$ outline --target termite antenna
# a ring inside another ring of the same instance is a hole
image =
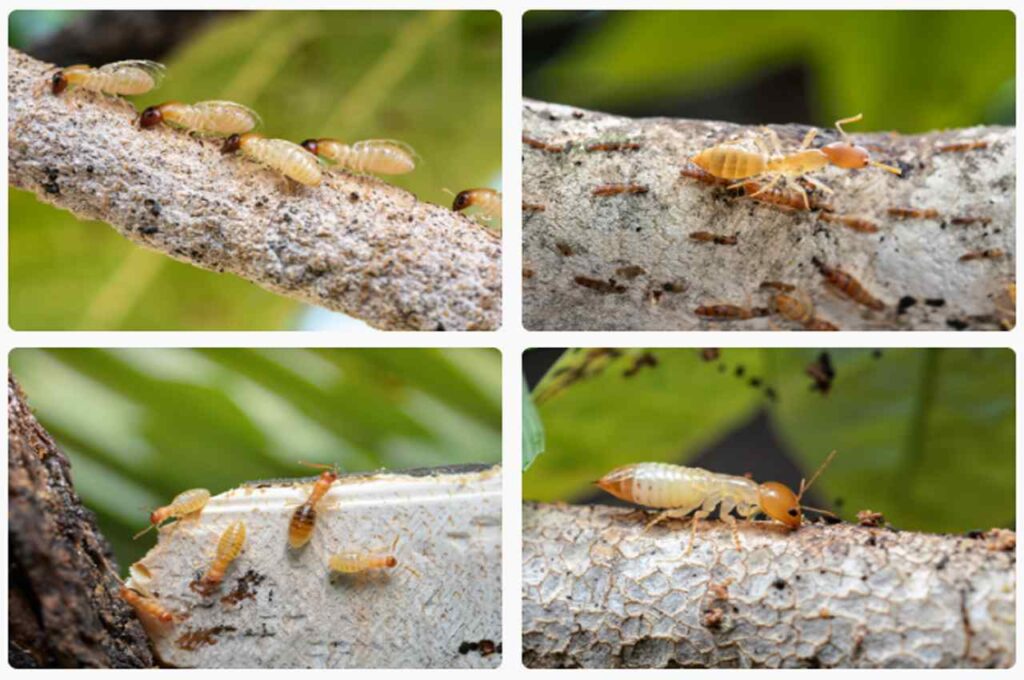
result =
[[[308,467],[316,469],[333,470],[337,472],[339,469],[337,463],[328,464],[322,463],[314,463],[303,461],[297,461],[298,464]]]
[[[881,163],[874,161],[869,161],[869,165],[873,166],[896,175],[902,176],[902,170],[899,168]]]
[[[848,137],[848,135],[842,127],[845,124],[858,122],[863,119],[863,114],[861,113],[854,116],[842,119],[836,121],[835,126],[844,139]]]
[[[809,481],[802,479],[801,481],[800,490],[797,497],[798,501],[802,498],[804,494],[816,480],[827,466],[828,466],[836,455],[837,451],[833,450],[826,458],[822,464],[818,468],[812,476]]]
[[[805,510],[809,510],[825,515],[836,518],[839,516],[828,510],[817,508],[812,506],[800,505],[801,509]]]
[[[157,524],[150,524],[148,527],[142,530],[133,536],[132,540],[136,540],[140,537],[158,526]]]

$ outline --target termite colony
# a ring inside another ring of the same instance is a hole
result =
[[[876,161],[879,147],[854,142],[843,126],[862,120],[860,114],[835,121],[836,140],[818,147],[813,145],[820,132],[811,127],[795,149],[787,151],[775,131],[766,127],[761,135],[750,138],[752,148],[739,141],[724,141],[687,155],[689,162],[680,171],[681,176],[723,190],[734,199],[749,199],[783,211],[815,216],[818,221],[864,235],[880,234],[879,241],[884,239],[884,222],[895,220],[935,219],[955,226],[988,225],[992,218],[977,214],[941,215],[936,209],[894,206],[882,209],[882,216],[857,213],[844,214],[835,204],[836,192],[814,176],[829,167],[845,171],[875,168],[891,176],[902,177],[909,165]],[[819,331],[840,330],[836,324],[817,315],[810,289],[800,290],[789,283],[786,291],[762,285],[760,294],[771,296],[758,306],[733,300],[699,299],[690,312],[709,323],[746,321],[764,317],[776,317],[785,328]],[[810,261],[824,290],[863,308],[868,318],[880,314],[899,321],[907,309],[890,303],[838,261],[826,262],[821,254]],[[587,154],[634,152],[644,147],[638,142],[582,142],[571,140],[538,139],[524,134],[522,141],[529,153],[583,157]],[[613,182],[585,188],[594,200],[611,201],[641,200],[652,192],[651,186],[636,182]],[[730,246],[746,245],[742,233],[698,229],[684,234],[699,249],[728,251]],[[963,250],[950,265],[1001,260],[1008,256],[1005,250],[993,246]],[[628,288],[589,272],[571,279],[577,284],[602,293],[626,293]],[[934,147],[935,154],[965,153],[989,147],[985,140],[958,140]],[[546,210],[544,205],[524,202],[524,213],[534,214]],[[658,282],[652,282],[657,294],[646,298],[655,305],[662,297]],[[1000,308],[993,317],[1007,318]],[[586,285],[593,281],[602,285]]]
[[[189,589],[204,598],[213,596],[220,590],[227,574],[246,548],[247,528],[245,521],[235,520],[223,529],[216,541],[211,558],[196,578],[189,585]],[[306,497],[291,514],[288,521],[286,535],[288,549],[294,552],[302,551],[313,536],[319,511],[323,506],[325,497],[340,476],[337,467],[304,463],[309,467],[325,468],[312,484]],[[401,566],[395,552],[398,542],[397,537],[389,548],[366,550],[348,546],[329,556],[326,562],[326,572],[332,581],[341,576],[360,576]],[[183,621],[187,615],[169,610],[158,597],[136,579],[130,586],[114,573],[121,585],[119,592],[121,598],[132,607],[147,627],[168,625]],[[151,512],[149,526],[135,535],[136,539],[151,529],[170,526],[174,528],[179,522],[197,520],[212,497],[207,489],[192,489],[178,494],[169,504]],[[141,562],[132,566],[133,575],[144,574],[148,571]],[[419,572],[404,563],[401,567],[417,577]]]
[[[803,510],[807,509],[827,515],[832,515],[827,511],[800,504],[803,496],[836,455],[833,450],[809,480],[802,480],[797,494],[780,482],[758,483],[749,478],[713,472],[704,469],[663,463],[638,463],[616,468],[596,482],[597,486],[619,499],[645,507],[660,510],[645,526],[645,531],[668,519],[691,518],[691,537],[687,553],[693,550],[699,521],[708,517],[717,507],[719,518],[730,526],[736,548],[742,550],[735,518],[732,513],[749,522],[759,513],[791,530],[799,529],[803,522]]]
[[[309,138],[299,144],[283,139],[267,138],[252,131],[263,124],[258,114],[244,105],[228,101],[212,100],[193,103],[170,101],[145,108],[135,122],[144,130],[165,126],[180,130],[196,138],[223,138],[222,154],[237,153],[276,172],[292,182],[311,187],[320,186],[326,173],[342,171],[356,175],[404,175],[416,168],[417,155],[409,145],[396,140],[370,139],[348,144],[332,138]],[[166,71],[162,64],[141,60],[126,60],[94,68],[87,65],[75,65],[59,69],[48,78],[49,91],[55,96],[61,95],[72,87],[113,96],[132,96],[145,94],[158,87]],[[500,194],[490,189],[473,189],[459,193],[452,211],[459,212],[472,206],[480,207],[480,217],[487,222],[499,220],[501,211]]]

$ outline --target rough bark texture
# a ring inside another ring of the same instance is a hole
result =
[[[794,534],[765,522],[740,528],[741,551],[736,550],[730,530],[721,522],[703,522],[694,550],[688,555],[689,527],[673,520],[643,534],[644,513],[601,506],[560,506],[527,504],[524,509],[523,584],[524,663],[531,667],[919,667],[1009,667],[1014,664],[1015,616],[1015,537],[1011,531],[995,530],[974,538],[913,533],[848,525],[806,525]]]
[[[252,482],[212,498],[199,516],[161,530],[157,546],[132,567],[131,584],[154,593],[162,607],[182,617],[174,625],[149,625],[154,648],[161,662],[178,667],[349,668],[405,667],[410,668],[496,668],[501,662],[501,482],[499,467],[459,466],[455,468],[342,476],[318,505],[312,540],[298,551],[288,548],[289,519],[308,497],[313,479]],[[246,524],[246,543],[240,556],[232,563],[218,592],[205,596],[196,591],[196,579],[210,567],[221,532],[236,519]],[[342,552],[395,555],[397,567],[361,575],[330,577],[329,556]]]
[[[206,269],[236,274],[270,290],[360,318],[379,328],[421,330],[487,330],[499,327],[501,307],[501,236],[449,209],[418,201],[414,195],[374,178],[330,173],[319,187],[290,186],[281,176],[239,156],[222,156],[219,143],[197,139],[167,128],[140,131],[134,123],[137,113],[127,101],[74,89],[56,98],[44,87],[55,67],[9,49],[9,176],[11,185],[34,191],[41,200],[66,209],[82,218],[104,220],[133,242]]]
[[[765,136],[761,129],[709,121],[626,118],[529,100],[523,110],[524,324],[533,330],[656,330],[800,328],[776,317],[724,322],[701,319],[693,310],[708,303],[768,307],[768,294],[758,288],[763,281],[781,281],[796,286],[812,299],[818,315],[844,329],[993,329],[1012,316],[1012,304],[1003,299],[1014,272],[1015,136],[1013,128],[979,127],[917,135],[853,134],[854,141],[869,148],[873,159],[903,168],[902,178],[874,168],[857,171],[828,167],[812,176],[834,189],[834,195],[812,194],[819,208],[807,211],[752,199],[735,190],[680,174],[697,169],[687,159],[701,150],[737,138],[753,150],[752,138]],[[887,308],[876,312],[828,293],[812,257],[852,275]],[[808,127],[774,126],[786,151],[796,150]],[[834,220],[846,216],[868,220],[878,231],[865,234]],[[958,260],[964,254],[988,249],[1004,251],[1001,259]],[[692,232],[737,238],[734,246],[692,239]],[[597,188],[611,184],[634,185],[634,193],[595,195]],[[985,142],[985,148],[939,151],[941,146],[966,141]],[[900,217],[889,212],[902,209],[931,210],[930,216]],[[587,147],[607,142],[630,142],[637,146],[600,150]],[[837,140],[836,131],[823,129],[814,147]]]
[[[69,461],[34,417],[17,382],[9,375],[8,386],[9,468],[9,564],[8,603],[9,663],[16,668],[65,667],[137,668],[153,666],[148,640],[132,611],[118,596],[119,584],[111,571],[115,569],[111,548],[97,528],[92,514],[83,507],[72,486]]]

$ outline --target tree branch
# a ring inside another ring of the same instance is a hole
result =
[[[130,608],[118,597],[119,584],[112,572],[113,558],[111,548],[96,526],[92,513],[83,507],[72,486],[69,461],[32,414],[19,384],[8,374],[9,477],[9,663],[16,668],[65,667],[121,668],[154,666],[147,638]]]
[[[812,298],[818,316],[845,329],[899,329],[996,328],[1011,316],[1012,304],[1003,298],[1014,271],[1015,136],[1013,128],[979,127],[913,136],[853,134],[854,141],[869,148],[873,159],[902,167],[902,178],[871,168],[859,172],[830,167],[812,175],[833,189],[835,194],[813,193],[815,209],[809,211],[754,199],[698,176],[688,158],[701,150],[737,137],[765,136],[761,129],[709,121],[625,118],[530,100],[523,108],[524,324],[534,330],[658,330],[799,328],[777,317],[713,323],[694,314],[700,304],[769,305],[768,292],[758,289],[763,281],[781,281],[796,286]],[[852,275],[887,308],[877,312],[827,293],[824,281],[812,258]],[[796,150],[808,127],[774,126],[785,150]],[[1004,251],[1003,258],[958,261],[962,255],[978,250]],[[695,240],[694,231],[737,239],[734,245]],[[979,140],[985,147],[939,150],[946,145]],[[835,130],[822,130],[814,146],[838,140]],[[600,188],[609,184],[632,185],[631,192],[615,193]],[[799,200],[796,192],[763,196]],[[927,211],[913,216],[904,209]]]
[[[150,627],[154,650],[163,663],[180,667],[230,668],[455,667],[494,668],[501,662],[501,468],[489,466],[459,466],[402,472],[342,476],[319,504],[311,541],[297,552],[287,547],[290,516],[309,495],[312,479],[274,480],[247,484],[212,498],[199,516],[161,529],[158,544],[133,567],[131,584],[157,594],[160,606],[183,617],[175,625]],[[196,592],[195,581],[210,566],[220,533],[235,519],[246,522],[246,543],[240,556],[232,563],[219,591],[206,597]],[[342,552],[394,554],[398,566],[380,573],[330,578],[328,567],[329,556]]]
[[[233,273],[280,294],[358,317],[379,328],[423,330],[484,330],[498,328],[501,308],[501,236],[446,208],[418,201],[412,194],[374,178],[331,173],[318,188],[288,186],[281,177],[242,157],[223,157],[216,142],[199,140],[170,129],[141,131],[134,125],[135,109],[126,101],[78,90],[55,98],[43,87],[55,68],[9,49],[9,176],[11,185],[33,191],[41,200],[68,210],[81,218],[103,220],[136,243],[206,269]]]
[[[765,522],[740,527],[741,552],[736,550],[729,529],[719,521],[703,522],[693,551],[688,555],[689,527],[673,520],[645,533],[642,513],[611,507],[526,504],[523,517],[524,661],[529,667],[1005,667],[1014,665],[1015,567],[1013,531],[994,530],[977,538],[923,534],[849,525],[806,525],[794,534]]]

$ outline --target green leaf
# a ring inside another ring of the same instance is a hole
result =
[[[522,444],[523,470],[527,470],[538,455],[544,451],[545,443],[543,426],[532,396],[524,380],[522,401],[523,419]]]
[[[536,458],[524,476],[524,497],[529,500],[568,500],[586,493],[592,482],[614,467],[639,461],[677,461],[712,443],[722,433],[744,421],[759,406],[766,402],[763,390],[751,386],[750,381],[763,373],[763,355],[757,350],[733,349],[721,351],[728,361],[706,361],[701,350],[568,350],[533,391],[546,435],[546,452]],[[653,357],[656,365],[648,365],[642,357]],[[735,370],[740,364],[745,368],[738,378]]]
[[[172,99],[186,101],[232,99],[256,109],[265,122],[264,134],[295,140],[321,136],[343,139],[394,138],[414,146],[422,161],[415,172],[387,180],[428,201],[450,206],[451,197],[443,190],[492,185],[501,174],[501,17],[497,12],[395,11],[268,11],[223,13],[165,59],[169,74],[160,90],[134,100],[137,108]],[[18,330],[88,329],[247,330],[294,328],[304,307],[296,301],[272,294],[234,276],[206,272],[133,245],[101,222],[80,222],[67,213],[37,202],[31,194],[13,190],[9,192],[10,324]]]

